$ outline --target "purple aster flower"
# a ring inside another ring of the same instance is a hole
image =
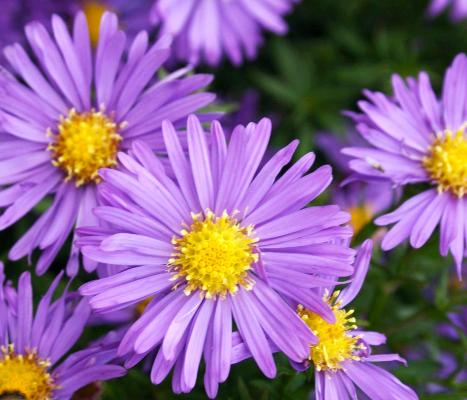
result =
[[[201,357],[206,363],[205,386],[209,397],[215,397],[219,383],[226,380],[230,369],[233,340],[240,335],[261,370],[270,378],[276,371],[269,340],[293,360],[299,361],[308,354],[308,346],[315,338],[288,302],[305,304],[328,320],[333,321],[332,310],[313,289],[336,281],[337,277],[352,275],[354,251],[344,244],[352,235],[351,229],[343,225],[350,217],[336,206],[305,207],[331,183],[331,170],[329,165],[307,174],[314,160],[312,152],[306,155],[278,178],[281,171],[290,161],[297,146],[297,140],[276,153],[262,168],[258,169],[268,144],[271,131],[270,120],[264,119],[257,124],[235,127],[228,145],[220,123],[213,122],[209,135],[205,133],[197,117],[188,118],[188,158],[183,151],[179,136],[169,121],[163,123],[163,137],[174,177],[168,176],[161,162],[144,143],[133,143],[132,157],[122,153],[118,154],[122,169],[104,169],[99,172],[104,181],[100,186],[103,205],[95,209],[95,214],[103,223],[100,228],[81,228],[79,243],[84,254],[96,262],[113,264],[118,273],[83,285],[79,292],[89,297],[91,306],[99,312],[113,312],[152,297],[141,316],[129,329],[119,347],[119,355],[127,359],[126,366],[131,366],[153,351],[157,351],[151,373],[152,383],[160,383],[173,368],[173,388],[176,393],[189,392],[195,384]],[[233,320],[238,328],[236,335],[232,335]]]
[[[356,235],[377,215],[386,210],[391,206],[394,198],[394,190],[390,182],[378,180],[370,183],[362,182],[360,178],[354,174],[348,166],[350,158],[341,152],[343,148],[351,144],[367,145],[356,132],[350,131],[345,138],[339,138],[329,133],[323,133],[318,135],[316,139],[318,147],[322,150],[326,157],[341,175],[348,176],[348,178],[341,186],[333,188],[332,193],[333,202],[340,206],[342,209],[350,213],[351,217],[350,223]]]
[[[56,278],[40,301],[35,314],[33,310],[31,279],[29,273],[23,273],[20,277],[17,290],[12,287],[11,283],[5,283],[5,277],[3,273],[3,264],[0,263],[0,398],[46,399],[69,399],[79,389],[93,382],[122,377],[126,373],[124,368],[109,363],[116,355],[116,348],[109,346],[94,346],[65,357],[81,335],[90,314],[90,309],[86,300],[82,299],[74,304],[69,301],[70,297],[65,294],[52,302],[52,297],[61,278],[61,274]]]
[[[170,41],[164,37],[150,47],[146,32],[141,32],[132,42],[125,62],[126,36],[118,27],[116,15],[107,12],[102,19],[99,43],[94,52],[91,47],[86,19],[83,13],[77,13],[71,37],[63,20],[56,16],[52,17],[53,37],[49,34],[42,24],[35,22],[26,26],[26,35],[37,60],[35,64],[18,43],[5,49],[5,55],[18,76],[18,80],[4,71],[0,76],[0,168],[0,207],[7,207],[0,217],[0,230],[9,227],[30,211],[47,195],[54,197],[52,203],[31,228],[9,252],[10,259],[16,260],[32,253],[36,248],[42,251],[36,270],[40,274],[47,270],[56,255],[75,226],[92,225],[96,220],[91,210],[97,203],[96,189],[100,181],[98,169],[117,165],[117,152],[128,148],[134,139],[146,140],[154,151],[164,151],[160,128],[163,119],[169,119],[180,128],[188,115],[210,103],[214,97],[211,93],[195,93],[211,81],[211,75],[195,75],[183,77],[188,69],[179,70],[159,80],[155,78],[156,72],[169,56]],[[80,252],[74,246],[66,269],[69,275],[76,274]],[[85,259],[84,265],[87,271],[95,269],[95,263]]]
[[[363,113],[353,115],[360,133],[372,147],[351,147],[343,151],[354,158],[350,163],[350,167],[359,174],[371,179],[387,179],[397,186],[403,187],[410,184],[423,183],[429,186],[426,190],[410,198],[395,211],[377,218],[374,222],[379,225],[395,224],[382,240],[382,249],[390,250],[408,238],[413,248],[420,248],[427,242],[436,227],[440,225],[440,253],[445,257],[450,251],[455,260],[459,276],[466,251],[467,233],[467,66],[467,57],[460,53],[445,74],[443,94],[439,100],[432,90],[428,75],[422,72],[418,79],[410,78],[405,82],[397,74],[393,78],[394,97],[388,97],[381,93],[366,92],[369,101],[360,101],[359,105]]]
[[[379,362],[397,361],[406,362],[396,354],[372,354],[371,346],[377,346],[385,343],[385,336],[377,332],[357,330],[353,310],[344,310],[346,306],[353,300],[360,290],[367,272],[372,252],[372,241],[366,240],[358,251],[352,282],[342,291],[334,291],[334,286],[328,287],[324,299],[331,307],[335,316],[335,322],[330,323],[314,312],[307,309],[299,304],[298,313],[309,328],[318,338],[319,342],[315,344],[311,343],[308,357],[301,364],[291,363],[299,372],[311,366],[315,367],[315,399],[320,400],[349,400],[357,398],[357,386],[370,400],[381,400],[394,399],[409,400],[418,398],[414,391],[402,383],[390,373],[373,364]]]
[[[290,12],[297,0],[203,0],[155,0],[151,13],[152,22],[158,26],[162,34],[172,34],[175,38],[175,55],[180,59],[194,63],[205,62],[213,66],[218,65],[225,54],[233,64],[237,65],[241,64],[244,58],[252,59],[256,57],[258,47],[263,43],[262,30],[267,30],[279,35],[286,34],[287,26],[284,20],[284,15]]]
[[[450,16],[453,21],[459,21],[467,18],[467,0],[432,0],[430,5],[428,9],[428,14],[432,17],[436,16],[442,13],[445,9],[450,7]]]
[[[86,16],[89,28],[91,41],[93,45],[97,45],[99,37],[100,25],[100,21],[105,12],[110,12],[114,13],[118,16],[120,24],[126,35],[131,38],[135,36],[142,30],[148,29],[150,25],[149,11],[153,3],[153,0],[74,0],[74,11],[83,10]]]

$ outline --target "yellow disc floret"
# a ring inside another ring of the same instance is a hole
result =
[[[78,113],[72,109],[66,118],[61,117],[58,129],[58,134],[54,135],[50,129],[47,134],[54,139],[48,148],[52,153],[52,164],[66,172],[66,180],[74,180],[77,187],[92,182],[97,183],[101,180],[97,172],[102,168],[116,166],[118,149],[121,138],[117,131],[124,126],[118,125],[108,116],[101,111],[97,112],[93,110],[83,113]]]
[[[320,341],[315,345],[311,345],[309,360],[313,362],[317,371],[326,370],[335,371],[342,368],[341,363],[346,360],[358,360],[360,359],[355,352],[363,346],[357,343],[361,337],[351,335],[350,331],[356,329],[355,320],[352,316],[353,310],[346,311],[339,307],[339,302],[335,302],[339,292],[335,292],[332,297],[325,297],[332,309],[336,320],[333,324],[326,321],[319,315],[306,309],[299,305],[297,310],[298,314],[318,339]]]
[[[98,44],[100,29],[100,25],[101,19],[103,15],[108,9],[99,1],[85,0],[83,8],[85,15],[87,20],[90,38],[91,43],[95,48]]]
[[[358,206],[350,207],[348,211],[351,216],[350,226],[351,225],[356,236],[372,219],[373,215],[371,208],[365,205],[361,205],[363,206]]]
[[[443,192],[448,190],[459,197],[463,197],[467,190],[467,140],[465,132],[467,124],[465,124],[454,133],[449,130],[444,131],[443,134],[438,134],[434,142],[429,149],[429,155],[423,158],[422,163],[424,167],[432,179],[438,186],[438,191]]]
[[[0,359],[0,398],[8,398],[9,395],[28,400],[47,400],[52,399],[52,393],[57,387],[48,371],[50,364],[48,361],[40,359],[35,352],[29,352],[23,355],[15,353],[13,344],[9,346],[1,348]]]
[[[200,214],[193,215],[193,223],[181,232],[181,237],[173,238],[174,253],[169,262],[169,270],[174,272],[173,280],[184,278],[187,285],[184,293],[188,294],[195,290],[201,290],[203,295],[209,298],[217,296],[224,296],[228,293],[234,294],[240,285],[248,289],[252,287],[253,282],[247,272],[252,268],[252,264],[258,260],[258,255],[254,252],[256,239],[252,238],[253,226],[242,227],[235,218],[231,217],[225,212],[219,217],[215,216],[209,209],[204,215]]]

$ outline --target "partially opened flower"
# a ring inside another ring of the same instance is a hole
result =
[[[440,14],[444,11],[449,8],[450,10],[450,16],[453,21],[459,21],[467,18],[467,0],[432,0],[429,7],[428,12],[430,16],[436,16]]]
[[[372,354],[371,347],[383,344],[386,340],[384,335],[376,332],[358,330],[353,310],[348,310],[344,308],[353,300],[360,290],[367,272],[371,256],[372,244],[367,239],[359,250],[355,264],[355,272],[352,282],[342,292],[334,291],[334,287],[329,287],[324,299],[332,308],[335,318],[335,322],[331,323],[325,320],[319,315],[299,304],[298,313],[309,328],[320,339],[317,344],[311,343],[308,357],[301,363],[292,363],[299,370],[304,370],[311,366],[315,367],[315,399],[320,400],[345,400],[357,399],[357,386],[370,400],[382,400],[395,399],[406,400],[417,399],[416,393],[391,374],[372,363],[392,361],[406,362],[396,354]]]
[[[225,54],[233,64],[237,65],[241,64],[244,58],[252,59],[256,57],[258,48],[263,42],[263,29],[281,35],[287,32],[287,25],[284,20],[284,16],[290,12],[297,0],[277,0],[273,1],[265,0],[187,0],[183,1],[173,0],[155,0],[151,15],[152,22],[158,26],[161,34],[171,34],[176,38],[174,43],[176,56],[180,59],[194,63],[205,62],[211,65],[218,65]]]
[[[466,253],[467,229],[467,57],[462,54],[457,56],[445,76],[443,93],[440,100],[434,95],[427,73],[421,73],[418,79],[410,78],[405,83],[397,74],[393,79],[394,97],[388,97],[381,93],[365,92],[370,101],[362,101],[358,104],[364,113],[354,115],[359,131],[372,147],[353,147],[345,149],[345,153],[355,158],[349,163],[353,170],[371,180],[377,178],[388,179],[395,185],[402,187],[423,182],[428,188],[409,199],[393,212],[380,217],[374,222],[379,225],[396,224],[383,238],[382,247],[386,250],[392,249],[406,239],[410,239],[410,244],[416,248],[422,247],[431,236],[436,226],[440,225],[440,253],[444,256],[451,252],[455,260],[460,277],[462,263]]]
[[[181,127],[189,113],[193,113],[212,101],[213,95],[209,93],[193,93],[210,83],[210,75],[195,75],[183,78],[187,70],[180,70],[159,80],[154,76],[170,54],[170,41],[165,37],[150,47],[146,32],[141,32],[131,44],[128,55],[125,50],[127,44],[125,34],[118,29],[118,21],[114,14],[106,13],[102,18],[99,42],[95,52],[91,47],[86,19],[83,13],[77,13],[71,36],[63,20],[56,16],[52,18],[53,36],[39,23],[35,22],[26,26],[26,36],[37,59],[35,63],[18,43],[5,49],[5,55],[18,76],[14,77],[4,71],[0,76],[0,185],[5,186],[0,192],[0,207],[8,207],[0,217],[0,230],[9,227],[34,208],[47,195],[53,195],[53,201],[32,227],[11,250],[9,256],[15,260],[30,254],[36,249],[43,250],[37,264],[37,273],[42,273],[47,269],[75,226],[92,225],[95,221],[92,209],[97,203],[96,189],[100,181],[99,168],[117,166],[117,152],[128,148],[134,139],[145,139],[154,151],[164,151],[160,128],[163,119],[168,119]],[[74,247],[67,268],[69,275],[77,272],[79,251]],[[85,260],[85,269],[95,269],[94,263]]]
[[[294,302],[304,304],[328,320],[333,321],[332,310],[313,289],[336,281],[337,277],[350,275],[353,270],[354,251],[344,244],[352,234],[351,229],[342,225],[350,218],[336,206],[305,207],[331,183],[331,170],[327,165],[307,174],[314,160],[314,154],[307,154],[280,177],[281,169],[290,162],[297,145],[296,141],[277,152],[262,168],[258,169],[268,144],[271,128],[269,119],[235,128],[227,145],[221,125],[215,121],[208,136],[195,116],[188,118],[188,159],[184,153],[177,133],[170,122],[163,123],[163,135],[174,178],[168,176],[160,160],[142,143],[134,143],[132,150],[133,159],[124,153],[119,154],[122,170],[106,169],[99,172],[104,180],[99,191],[106,205],[95,209],[96,216],[105,223],[101,228],[81,228],[79,243],[84,254],[95,261],[120,266],[121,272],[83,285],[79,292],[89,297],[91,306],[99,312],[112,312],[152,297],[139,319],[130,327],[119,348],[119,354],[127,359],[127,366],[133,365],[152,351],[158,351],[150,374],[153,383],[160,383],[173,368],[173,387],[175,392],[189,392],[195,384],[201,357],[206,363],[205,385],[209,396],[215,397],[219,382],[225,381],[230,371],[233,321],[259,367],[269,378],[277,373],[269,340],[296,362],[308,355],[308,344],[316,339],[289,304]]]
[[[116,378],[125,375],[125,368],[108,363],[116,356],[116,347],[96,346],[66,356],[81,335],[90,314],[90,309],[85,299],[76,303],[68,301],[69,297],[65,294],[52,302],[52,298],[60,279],[60,274],[55,280],[40,301],[34,314],[30,273],[23,273],[20,277],[17,290],[12,287],[10,283],[6,283],[2,265],[0,263],[0,398],[37,400],[56,399],[69,399],[79,389],[93,382]]]
[[[340,138],[330,133],[322,133],[317,135],[316,142],[319,148],[337,171],[347,179],[340,185],[332,189],[332,200],[344,210],[350,213],[351,217],[350,223],[356,235],[379,214],[388,209],[391,205],[394,199],[394,190],[391,183],[386,180],[376,180],[369,183],[361,180],[348,166],[350,158],[341,152],[343,148],[351,144],[357,144],[367,145],[355,131],[351,131],[345,136]]]

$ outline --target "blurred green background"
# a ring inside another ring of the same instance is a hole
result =
[[[457,53],[465,51],[467,43],[467,22],[452,24],[445,14],[432,20],[426,17],[427,0],[303,0],[289,17],[289,34],[283,38],[267,34],[258,59],[236,68],[224,63],[217,71],[199,68],[217,75],[212,88],[227,105],[221,108],[233,111],[240,107],[244,92],[252,89],[258,93],[258,107],[253,116],[272,115],[275,124],[273,146],[281,146],[298,137],[301,141],[300,154],[315,150],[314,137],[318,131],[338,135],[344,134],[350,125],[340,111],[347,109],[354,110],[364,88],[390,93],[390,74],[415,75],[421,70],[429,71],[434,86],[439,91],[445,69]],[[438,334],[438,325],[449,322],[447,314],[456,311],[467,299],[465,288],[456,279],[451,259],[439,257],[437,246],[438,239],[435,235],[422,250],[414,250],[404,246],[386,255],[376,250],[370,272],[358,299],[353,304],[361,327],[386,333],[388,337],[387,352],[396,352],[413,359],[406,368],[397,366],[392,372],[415,389],[423,400],[459,400],[467,398],[467,385],[456,378],[462,368],[466,368],[467,337],[458,330],[459,340],[449,340]],[[278,377],[273,382],[262,376],[251,361],[234,366],[229,381],[221,386],[218,399],[308,399],[313,388],[312,372],[298,374],[278,355]],[[153,386],[144,372],[134,369],[125,378],[104,384],[103,399],[163,399],[180,398],[203,399],[202,376],[195,390],[187,396],[175,396],[171,392],[169,379],[164,385]],[[8,231],[0,233],[1,259],[6,261],[7,250],[34,220],[30,215]],[[45,276],[34,280],[37,296],[45,291],[54,274],[53,270]],[[451,354],[455,362],[455,369],[446,376],[440,376],[444,354]],[[25,261],[7,265],[7,275],[13,279],[28,267]],[[55,270],[64,265],[67,253],[63,251],[55,266]],[[376,230],[369,225],[356,239],[366,237]],[[96,331],[88,331],[81,343],[97,335]],[[75,282],[75,287],[90,278],[82,274]],[[319,153],[318,164],[328,161]],[[336,176],[336,183],[343,177]]]

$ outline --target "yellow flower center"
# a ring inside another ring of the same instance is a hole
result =
[[[26,400],[47,400],[52,398],[52,391],[58,387],[54,384],[53,379],[48,372],[50,363],[39,358],[35,352],[29,352],[24,355],[15,353],[13,345],[1,348],[0,359],[0,399],[13,398],[22,398]]]
[[[322,317],[315,313],[306,309],[299,305],[297,310],[298,314],[319,340],[318,345],[310,345],[310,353],[309,360],[313,362],[317,371],[326,370],[335,371],[342,368],[341,363],[346,360],[359,360],[360,358],[355,354],[356,350],[363,348],[363,346],[357,343],[360,338],[359,336],[353,336],[348,332],[356,328],[355,320],[352,316],[354,310],[345,311],[339,308],[340,304],[335,302],[339,292],[334,292],[333,296],[324,298],[331,306],[336,320],[334,324],[325,321]]]
[[[100,29],[100,22],[103,15],[107,10],[107,9],[101,2],[97,1],[85,1],[83,8],[87,20],[90,37],[91,43],[95,48],[98,44]]]
[[[215,216],[212,212],[207,210],[204,217],[200,214],[193,215],[193,222],[189,228],[181,230],[181,238],[173,238],[174,253],[169,262],[169,270],[174,271],[173,280],[184,278],[187,284],[185,291],[187,295],[196,290],[201,290],[207,299],[219,295],[223,297],[228,293],[234,294],[238,289],[239,284],[249,290],[254,283],[249,276],[248,272],[253,264],[258,260],[258,255],[254,252],[256,240],[252,236],[253,226],[242,227],[235,218],[231,217],[225,212],[219,217]]]
[[[467,122],[454,133],[452,131],[446,130],[443,135],[439,134],[434,142],[429,149],[429,155],[422,160],[423,165],[433,180],[438,186],[438,190],[442,192],[449,190],[458,197],[462,197],[467,191],[467,139],[464,133],[467,127]]]
[[[351,217],[350,225],[352,226],[355,236],[372,220],[373,214],[370,208],[365,205],[360,206],[350,207],[348,211],[350,213]]]
[[[118,133],[119,128],[123,128],[123,124],[118,125],[101,111],[97,112],[93,110],[89,112],[79,113],[72,109],[66,118],[61,117],[57,135],[52,134],[50,129],[47,134],[55,139],[48,148],[52,153],[53,165],[63,170],[66,174],[66,181],[74,179],[77,187],[91,182],[98,183],[100,179],[98,172],[100,168],[112,167],[117,164],[117,151],[122,138]]]

